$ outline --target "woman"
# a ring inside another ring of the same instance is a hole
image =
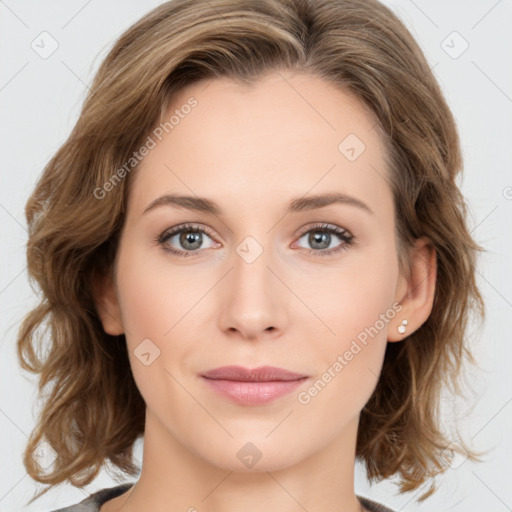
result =
[[[447,438],[436,421],[442,386],[456,384],[462,361],[471,359],[464,336],[471,309],[483,316],[483,303],[474,279],[477,246],[467,228],[465,202],[455,182],[462,163],[455,121],[418,45],[397,17],[378,1],[272,0],[258,2],[173,0],[153,10],[123,34],[100,67],[73,132],[48,165],[27,204],[29,271],[42,290],[41,304],[26,317],[19,334],[19,355],[23,368],[39,373],[41,390],[51,383],[38,423],[28,443],[24,461],[31,478],[52,486],[66,480],[79,487],[91,482],[106,461],[130,475],[138,474],[132,458],[133,441],[144,435],[144,455],[138,482],[100,491],[79,505],[62,510],[138,511],[143,510],[303,510],[386,511],[390,508],[354,493],[354,462],[363,460],[370,480],[399,475],[402,492],[416,489],[447,468],[452,450],[477,458],[461,439]],[[44,442],[56,452],[52,466],[44,471],[32,454]],[[49,350],[43,356],[36,351],[43,324],[49,327]]]

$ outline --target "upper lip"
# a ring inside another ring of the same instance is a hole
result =
[[[307,377],[307,375],[292,372],[285,369],[271,366],[264,366],[251,369],[240,366],[232,365],[234,366],[225,366],[213,369],[202,374],[203,377],[211,379],[253,382],[276,381],[289,381],[301,379]]]

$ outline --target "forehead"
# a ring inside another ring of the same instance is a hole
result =
[[[139,212],[158,195],[175,192],[214,198],[221,203],[229,203],[235,212],[246,206],[286,201],[285,195],[291,197],[303,196],[310,191],[316,193],[338,191],[363,198],[372,203],[384,199],[389,203],[390,194],[384,144],[381,138],[376,119],[369,110],[355,95],[313,75],[272,72],[248,86],[226,78],[199,81],[182,89],[174,95],[163,124],[155,128],[150,136],[155,144],[141,162],[134,177],[130,202]]]

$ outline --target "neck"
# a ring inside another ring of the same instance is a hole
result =
[[[120,510],[127,512],[180,510],[190,512],[233,512],[243,510],[247,512],[297,512],[302,511],[343,512],[359,512],[363,509],[354,492],[355,445],[357,432],[358,416],[345,425],[345,429],[322,450],[292,465],[282,468],[265,465],[264,457],[250,469],[242,471],[228,467],[223,468],[215,465],[183,446],[151,413],[147,412],[142,469],[139,481],[128,492],[102,507],[101,512]]]

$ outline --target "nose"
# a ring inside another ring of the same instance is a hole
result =
[[[242,339],[253,340],[278,337],[286,328],[288,306],[290,298],[290,294],[283,283],[277,276],[276,266],[270,257],[270,251],[265,250],[258,244],[249,238],[245,244],[241,243],[234,252],[230,261],[232,269],[226,277],[222,289],[221,311],[219,316],[221,330],[231,336],[237,336]]]

